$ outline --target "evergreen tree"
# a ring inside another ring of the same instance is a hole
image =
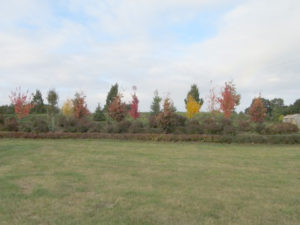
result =
[[[32,95],[32,99],[31,103],[33,106],[33,110],[32,108],[31,113],[45,113],[46,111],[46,107],[45,109],[44,103],[41,92],[39,91],[41,90],[35,90],[37,91],[33,94]]]
[[[55,116],[57,112],[58,96],[58,95],[54,89],[53,89],[48,92],[47,100],[49,105],[48,108],[48,114],[51,119],[51,130],[54,131],[55,127]]]
[[[104,110],[107,111],[110,105],[114,100],[114,98],[118,96],[118,83],[114,84],[116,85],[113,85],[107,95],[106,102],[106,106],[105,104]]]
[[[159,97],[157,89],[154,93],[153,101],[151,107],[151,113],[152,115],[156,115],[161,112],[160,104],[162,100],[162,99],[163,98]]]
[[[204,100],[201,98],[200,97],[199,90],[196,84],[193,84],[191,87],[190,91],[188,92],[187,97],[184,101],[185,101],[185,104],[187,104],[188,99],[188,95],[189,96],[191,95],[195,101],[201,105],[203,105]]]
[[[106,119],[104,113],[104,112],[101,108],[100,104],[99,103],[95,111],[93,119],[95,120],[93,121],[105,121]]]

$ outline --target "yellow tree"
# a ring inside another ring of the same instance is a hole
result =
[[[186,105],[187,113],[187,117],[191,119],[193,116],[199,112],[202,105],[203,104],[198,103],[192,96],[193,95],[189,95],[187,101]]]
[[[62,112],[64,116],[69,117],[73,116],[74,114],[74,106],[72,100],[68,99],[64,104],[62,108]]]

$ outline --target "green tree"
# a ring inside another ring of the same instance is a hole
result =
[[[48,108],[48,114],[51,119],[51,130],[54,131],[55,129],[55,117],[58,110],[57,109],[58,100],[58,96],[57,92],[53,89],[48,92],[47,100],[49,105]]]
[[[288,107],[288,113],[291,114],[296,114],[300,113],[300,99],[297,99],[293,104]]]
[[[33,104],[33,108],[31,109],[31,113],[45,113],[46,111],[46,110],[42,96],[41,92],[39,91],[41,90],[36,90],[36,92],[32,94],[32,99],[31,104]]]
[[[185,100],[184,101],[186,106],[188,100],[188,96],[190,96],[191,95],[195,101],[201,105],[203,105],[204,101],[202,98],[200,98],[199,90],[196,84],[193,84],[191,87],[190,91],[187,94],[187,96]]]
[[[93,117],[94,121],[104,121],[106,120],[104,112],[101,108],[100,104],[99,103],[96,109]]]
[[[151,113],[152,115],[156,115],[160,113],[161,111],[160,102],[161,104],[162,99],[163,98],[159,97],[157,89],[154,93],[153,102],[152,100],[151,109]]]
[[[118,91],[119,87],[117,82],[115,85],[113,85],[107,95],[106,102],[105,107],[104,105],[104,110],[107,111],[111,103],[114,101],[115,97],[117,97],[119,93],[119,89]]]

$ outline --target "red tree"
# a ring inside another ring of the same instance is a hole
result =
[[[84,117],[89,114],[89,110],[88,110],[85,98],[87,97],[82,94],[76,93],[75,95],[75,99],[73,100],[74,110],[74,117],[78,119],[80,119]]]
[[[127,113],[126,108],[126,104],[121,101],[122,96],[120,95],[119,95],[115,97],[113,101],[109,106],[108,108],[109,114],[109,116],[113,119],[118,122],[122,121],[125,117]]]
[[[28,94],[28,90],[26,93],[22,93],[21,90],[21,88],[17,88],[16,90],[11,92],[10,99],[13,106],[14,104],[14,108],[17,118],[20,119],[21,119],[25,117],[29,114],[30,110],[35,106],[32,104],[31,105],[31,100]]]
[[[130,105],[130,112],[129,110],[130,115],[133,119],[137,119],[139,116],[138,107],[139,101],[137,97],[135,91],[134,94],[132,96],[132,101]],[[133,88],[134,92],[136,89],[135,85]]]
[[[240,95],[236,93],[236,89],[234,84],[231,82],[227,83],[226,81],[225,83],[225,87],[222,89],[220,98],[218,98],[218,103],[220,104],[220,108],[224,113],[225,118],[229,118],[237,105],[239,105],[240,101]]]
[[[266,115],[266,108],[265,108],[262,100],[261,97],[258,97],[253,100],[249,110],[248,113],[250,116],[252,121],[256,122],[257,123],[261,123],[263,122]]]

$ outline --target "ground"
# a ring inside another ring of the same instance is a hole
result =
[[[192,224],[219,225],[231,224],[248,225],[300,225],[300,146],[246,145],[232,145],[189,143],[166,143],[90,140],[32,140],[0,139],[0,225],[30,225],[93,225],[97,224],[116,225],[126,224],[131,225],[169,224],[188,225]]]

